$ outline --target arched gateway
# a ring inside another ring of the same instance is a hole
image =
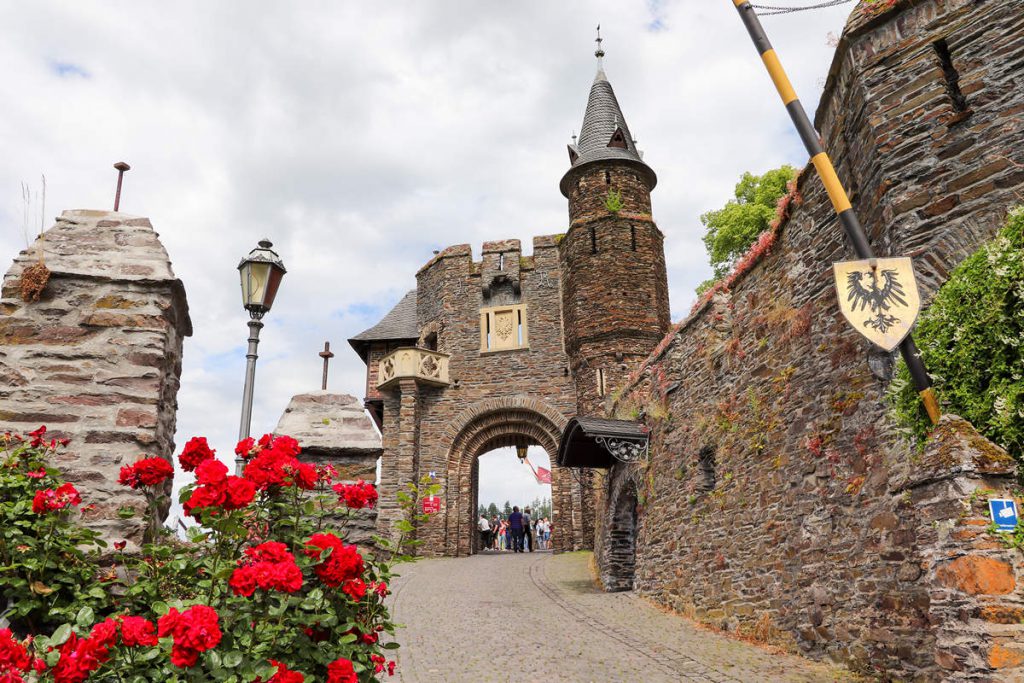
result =
[[[445,555],[466,555],[479,549],[474,531],[479,501],[478,457],[496,448],[525,445],[535,445],[544,448],[553,464],[557,454],[559,440],[567,419],[555,409],[541,400],[520,396],[486,400],[472,406],[451,423],[447,430],[451,445],[447,458],[446,478],[449,483],[446,496]],[[565,471],[552,465],[552,515],[557,547],[570,549],[581,544],[583,539],[573,539],[572,516],[566,508],[566,499],[571,495]]]

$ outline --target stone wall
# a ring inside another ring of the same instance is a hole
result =
[[[840,318],[829,263],[854,257],[811,168],[801,178],[790,218],[765,240],[727,283],[704,300],[659,346],[611,410],[621,416],[645,413],[652,430],[652,454],[638,494],[642,505],[636,551],[636,587],[644,594],[701,620],[774,638],[815,656],[915,680],[989,679],[1006,675],[1022,661],[1011,640],[1019,637],[1020,560],[1001,553],[990,538],[979,532],[981,488],[1006,489],[1009,479],[955,469],[915,477],[925,466],[888,419],[882,397],[891,379],[894,356],[876,351]],[[1024,171],[1011,157],[1024,138],[1024,5],[1015,2],[905,1],[879,16],[859,6],[841,42],[818,115],[818,126],[879,254],[912,254],[924,299],[929,301],[952,267],[999,229],[1008,208],[1021,199]],[[601,514],[607,539],[626,469],[617,467],[607,479]]]
[[[93,504],[82,517],[109,539],[141,540],[142,519],[120,520],[116,511],[123,505],[145,510],[144,496],[117,484],[119,468],[145,454],[172,460],[183,338],[192,334],[184,288],[174,275],[166,253],[148,219],[118,213],[79,210],[65,212],[30,249],[20,254],[3,280],[0,319],[0,430],[25,432],[45,423],[48,436],[71,438],[71,443],[55,463],[80,490],[86,503]],[[25,303],[18,292],[23,268],[37,262],[41,250],[52,275],[38,302]]]

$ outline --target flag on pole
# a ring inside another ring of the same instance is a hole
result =
[[[542,467],[536,469],[535,475],[539,483],[544,484],[552,484],[551,471]]]

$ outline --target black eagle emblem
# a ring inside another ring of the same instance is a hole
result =
[[[906,293],[902,285],[897,278],[898,270],[886,269],[879,274],[876,269],[867,272],[855,271],[848,274],[847,284],[848,300],[851,304],[851,312],[869,310],[875,315],[865,320],[863,324],[884,334],[892,327],[900,322],[899,318],[889,313],[890,309],[897,305],[904,307],[909,305],[905,299]],[[869,286],[864,286],[864,275],[870,276]],[[881,279],[882,286],[878,287]]]

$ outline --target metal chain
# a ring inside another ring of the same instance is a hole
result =
[[[825,8],[846,4],[854,0],[830,0],[828,1],[813,5],[798,7],[792,7],[752,4],[751,6],[756,9],[765,11],[761,13],[764,16],[778,15]]]

